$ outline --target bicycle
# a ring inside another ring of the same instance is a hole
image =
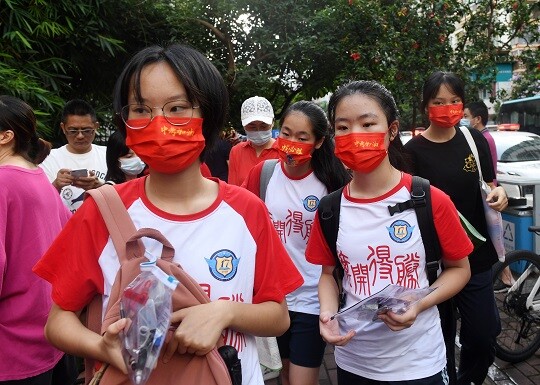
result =
[[[516,250],[506,254],[505,261],[497,263],[493,268],[493,280],[496,301],[500,316],[502,329],[496,341],[496,356],[502,360],[512,363],[521,362],[531,357],[540,346],[540,255],[528,250]],[[500,287],[509,286],[502,281],[501,273],[509,265],[514,282],[507,290],[497,291]],[[528,230],[540,236],[540,226],[530,226]]]

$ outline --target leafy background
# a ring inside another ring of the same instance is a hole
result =
[[[114,83],[125,62],[138,50],[150,44],[166,45],[178,41],[190,44],[205,53],[222,73],[231,95],[230,126],[241,130],[239,112],[242,101],[252,95],[266,96],[272,103],[278,118],[287,106],[296,100],[323,97],[348,79],[371,79],[379,81],[393,92],[402,114],[401,128],[408,129],[426,124],[419,108],[422,84],[428,74],[438,69],[454,71],[467,81],[467,99],[476,99],[479,90],[491,90],[495,80],[497,63],[512,63],[521,71],[514,79],[513,93],[490,94],[492,102],[540,93],[540,55],[537,44],[540,39],[539,15],[540,5],[537,1],[487,0],[458,1],[324,0],[275,0],[271,2],[264,0],[159,0],[155,1],[133,0],[0,0],[0,93],[18,96],[32,105],[38,116],[40,134],[58,144],[61,140],[58,129],[60,112],[65,101],[75,97],[89,100],[97,109],[105,136],[111,128],[111,94]],[[519,53],[511,48],[520,43]]]

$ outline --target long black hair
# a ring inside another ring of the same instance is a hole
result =
[[[4,131],[11,130],[14,134],[14,153],[21,156],[32,163],[39,164],[50,154],[51,144],[38,137],[36,129],[36,118],[31,107],[23,101],[15,97],[7,95],[0,95],[0,131]]]
[[[283,114],[280,120],[280,126],[282,126],[285,119],[291,112],[299,112],[306,116],[310,122],[313,133],[317,141],[324,139],[320,148],[314,150],[311,161],[311,166],[315,175],[326,187],[329,192],[335,191],[349,182],[351,177],[341,162],[334,154],[334,144],[331,135],[329,122],[323,109],[313,102],[307,101],[300,101],[289,106]]]
[[[375,101],[384,112],[388,125],[397,120],[399,121],[399,111],[392,95],[389,90],[379,83],[374,81],[359,80],[361,81],[351,81],[339,87],[331,96],[328,105],[328,114],[331,126],[335,130],[335,115],[337,105],[346,97],[357,94],[365,96]],[[390,142],[388,152],[389,160],[392,166],[400,170],[407,172],[411,172],[411,166],[410,157],[406,151],[398,133]]]

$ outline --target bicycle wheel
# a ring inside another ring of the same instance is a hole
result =
[[[534,253],[524,250],[516,250],[507,254],[505,262],[495,264],[493,271],[494,289],[505,286],[500,275],[508,265],[513,278],[516,281],[527,268],[528,275],[520,285],[515,289],[494,293],[501,320],[502,330],[496,341],[496,356],[502,360],[512,363],[522,362],[532,356],[540,346],[540,311],[536,311],[526,308],[526,300],[535,284],[540,278],[540,257]],[[540,301],[540,293],[535,293],[534,301]]]

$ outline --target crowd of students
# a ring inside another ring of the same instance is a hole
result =
[[[38,137],[31,108],[16,98],[0,97],[0,242],[2,346],[17,346],[17,355],[6,349],[0,350],[0,384],[61,384],[50,379],[62,352],[107,363],[126,373],[119,337],[127,322],[121,318],[100,335],[90,331],[78,316],[95,295],[102,295],[104,309],[120,264],[107,229],[91,196],[79,203],[72,217],[59,197],[73,203],[74,188],[91,189],[111,180],[137,229],[147,227],[159,230],[179,252],[173,257],[206,291],[212,302],[172,312],[172,322],[181,322],[165,345],[161,365],[174,354],[207,354],[220,339],[238,349],[244,385],[263,385],[254,336],[277,336],[283,367],[280,380],[287,385],[316,385],[326,343],[334,344],[339,384],[481,384],[494,358],[494,341],[501,327],[493,297],[491,266],[497,258],[490,241],[475,251],[459,221],[457,209],[488,239],[478,183],[478,170],[470,166],[471,151],[457,125],[463,115],[464,83],[452,73],[435,72],[424,83],[422,107],[431,125],[404,148],[399,137],[399,113],[393,95],[382,85],[373,81],[350,81],[338,87],[329,100],[328,115],[312,101],[298,101],[281,114],[279,137],[272,139],[274,112],[269,100],[257,95],[246,100],[240,110],[247,140],[224,148],[219,161],[227,165],[228,175],[221,179],[204,174],[204,161],[221,139],[228,110],[229,98],[221,75],[204,55],[186,45],[150,46],[136,53],[123,69],[113,91],[113,105],[118,131],[110,136],[102,179],[95,170],[78,180],[70,171],[87,167],[58,165],[54,170],[46,156],[49,150]],[[433,220],[441,249],[442,270],[430,293],[400,314],[388,311],[371,320],[332,317],[339,311],[338,284],[333,275],[337,263],[344,269],[342,284],[346,308],[392,284],[414,289],[427,289],[426,253],[414,209],[391,214],[387,207],[410,199],[413,174],[430,180]],[[328,245],[317,209],[322,198],[342,187],[336,244]],[[62,123],[70,148],[91,148],[98,121],[91,115]],[[485,181],[491,184],[495,177],[488,144],[480,132],[473,132]],[[461,314],[461,361],[456,375],[453,357],[456,306]],[[503,188],[493,185],[488,199],[492,208],[502,211],[508,202]],[[161,245],[157,240],[144,238],[144,248],[157,255]],[[32,333],[22,333],[22,318],[31,323]],[[231,264],[226,273],[217,266],[224,257]],[[25,345],[37,352],[30,360]],[[42,161],[50,182],[37,165]],[[29,317],[36,308],[40,308],[39,317]],[[22,246],[32,249],[21,253]]]

